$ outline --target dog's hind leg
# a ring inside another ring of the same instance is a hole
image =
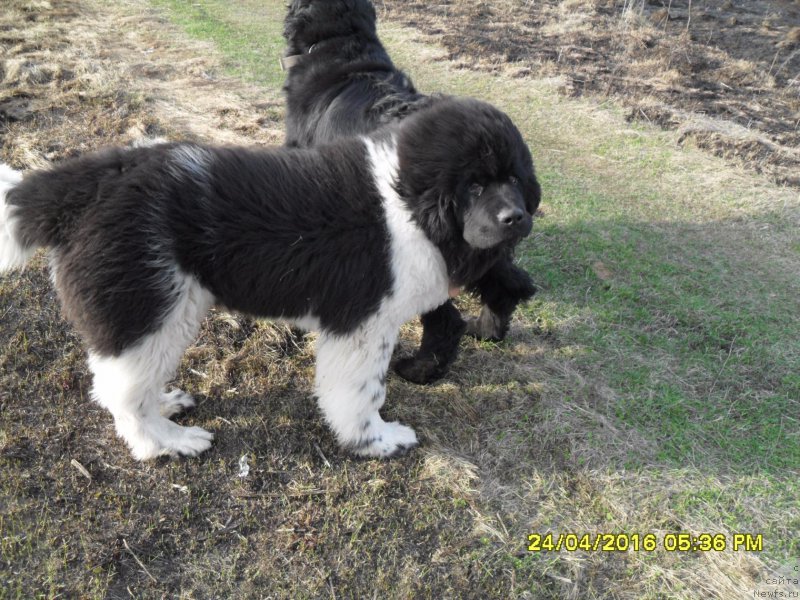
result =
[[[385,400],[387,371],[393,348],[397,338],[397,330],[388,330],[386,326],[381,327],[381,319],[375,317],[350,335],[340,336],[322,332],[317,344],[316,391],[320,408],[326,420],[334,432],[340,445],[360,456],[388,458],[400,455],[417,445],[417,437],[413,429],[396,422],[385,422],[378,413]]]
[[[176,370],[183,352],[197,334],[201,321],[212,301],[211,295],[188,278],[179,297],[160,328],[117,356],[103,356],[90,352],[89,365],[94,377],[92,397],[112,413],[117,431],[130,448],[135,458],[144,460],[163,455],[197,455],[210,447],[213,434],[199,427],[183,427],[166,418],[194,404],[192,397],[179,390],[165,392],[164,387]]]

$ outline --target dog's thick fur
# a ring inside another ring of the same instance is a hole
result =
[[[285,21],[284,36],[287,42],[286,56],[291,57],[293,64],[288,71],[285,87],[287,106],[287,145],[304,147],[329,142],[340,137],[368,133],[388,123],[395,122],[428,105],[433,99],[418,92],[406,75],[395,67],[377,36],[375,11],[370,0],[293,0],[289,5]],[[431,382],[443,376],[456,356],[459,342],[465,331],[481,339],[502,340],[507,333],[511,317],[518,304],[531,298],[536,290],[528,274],[515,266],[510,251],[479,278],[464,282],[468,290],[481,296],[483,305],[480,315],[465,322],[450,301],[422,316],[423,334],[421,347],[414,356],[397,361],[394,368],[403,378],[419,383]],[[472,123],[464,122],[463,127],[471,127]]]
[[[189,394],[164,390],[209,307],[216,303],[247,314],[282,319],[320,332],[317,347],[316,393],[322,413],[343,446],[362,456],[390,457],[418,442],[412,428],[382,421],[378,411],[384,402],[386,372],[401,323],[444,302],[452,288],[478,279],[529,232],[539,197],[530,155],[517,129],[502,112],[477,101],[442,98],[405,120],[369,136],[345,139],[310,149],[217,148],[186,143],[111,150],[73,160],[25,176],[0,165],[0,267],[21,266],[38,246],[50,249],[51,273],[66,315],[88,343],[94,399],[112,412],[118,432],[139,460],[165,454],[194,455],[210,447],[212,434],[198,427],[181,427],[167,418],[194,403]]]

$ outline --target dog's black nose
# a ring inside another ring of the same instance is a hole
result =
[[[509,227],[517,226],[523,219],[526,213],[520,208],[515,206],[513,207],[507,207],[503,209],[498,213],[497,217],[500,224]]]

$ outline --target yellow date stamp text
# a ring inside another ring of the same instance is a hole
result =
[[[759,552],[763,550],[763,535],[744,533],[731,534],[717,533],[704,533],[694,534],[687,532],[657,534],[653,533],[550,533],[533,533],[528,535],[528,552],[588,551],[615,552],[639,551],[650,552],[661,550],[669,552],[721,552],[726,550]]]

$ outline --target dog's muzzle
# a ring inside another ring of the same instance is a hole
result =
[[[503,243],[511,242],[515,243],[530,234],[532,227],[532,215],[526,210],[526,206],[520,192],[507,184],[489,186],[481,197],[470,208],[465,215],[464,226],[464,240],[475,248],[488,249]]]

